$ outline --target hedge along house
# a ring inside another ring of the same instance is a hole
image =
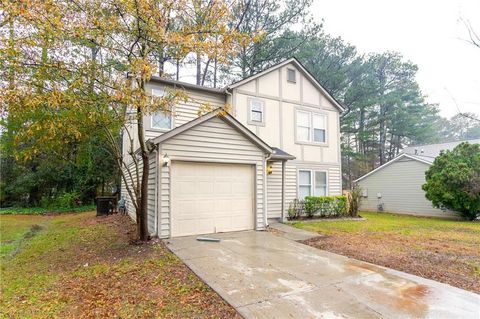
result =
[[[161,78],[152,78],[147,87],[153,95],[161,95],[169,88],[185,90],[190,99],[174,106],[170,113],[157,113],[144,117],[146,139],[151,145],[148,200],[148,222],[150,234],[161,238],[253,229],[264,230],[268,224],[268,218],[280,219],[284,217],[292,200],[310,195],[341,195],[339,115],[343,109],[321,86],[296,59],[289,59],[253,76],[221,89],[214,89]],[[127,193],[123,191],[128,213],[134,218],[135,212]],[[133,147],[124,139],[124,156],[129,157],[129,149],[138,149],[134,139]],[[206,104],[216,110],[199,117],[197,112]],[[218,109],[225,105],[231,106],[228,113]],[[134,128],[136,124],[133,120],[129,128]],[[135,128],[128,134],[136,134]],[[128,169],[133,169],[133,162]]]
[[[455,213],[434,208],[429,200],[425,196],[422,186],[425,182],[425,173],[432,164],[434,160],[442,151],[451,150],[463,141],[455,142],[413,146],[405,148],[402,153],[395,158],[356,180],[356,184],[362,189],[362,197],[360,209],[366,211],[383,211],[395,213],[434,217],[446,217],[451,218],[456,217]],[[469,143],[480,143],[480,140],[470,140]]]

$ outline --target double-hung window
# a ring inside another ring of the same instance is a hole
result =
[[[297,141],[299,142],[322,143],[326,143],[326,127],[327,117],[323,114],[300,110],[297,110],[296,115],[296,127]]]
[[[259,99],[249,99],[249,124],[258,125],[264,125],[265,121],[264,101],[263,101]]]
[[[327,196],[328,191],[327,176],[327,172],[325,171],[303,170],[299,170],[298,197],[302,200],[307,196]]]
[[[158,111],[158,112],[152,114],[151,119],[151,129],[166,130],[170,130],[172,127],[172,118],[171,113],[162,111]],[[159,98],[163,97],[165,93],[164,90],[159,89],[155,89],[153,90],[152,91],[152,96],[155,97]]]

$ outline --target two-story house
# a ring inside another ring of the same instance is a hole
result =
[[[144,118],[146,138],[156,146],[150,157],[148,204],[148,218],[149,232],[162,238],[209,233],[255,229],[264,230],[272,218],[285,218],[290,201],[310,195],[340,195],[342,190],[341,179],[340,134],[339,115],[344,109],[296,59],[292,58],[254,75],[221,89],[214,89],[161,78],[152,78],[148,85],[152,95],[161,96],[168,87],[185,90],[190,98],[185,102],[177,103],[171,113],[158,113]],[[215,110],[198,117],[198,109],[205,104],[215,107],[230,106],[229,113]],[[128,212],[133,218],[135,214],[127,193],[122,192],[126,199]]]

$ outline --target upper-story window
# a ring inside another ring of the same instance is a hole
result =
[[[326,143],[326,125],[327,115],[313,112],[297,110],[296,117],[296,122],[297,128],[296,133],[298,142],[325,143]]]
[[[288,68],[290,69],[287,69],[287,81],[289,82],[296,83],[296,70],[292,69]]]
[[[152,114],[151,119],[151,128],[153,129],[166,130],[170,130],[172,127],[172,118],[171,113],[160,111],[157,112]],[[163,97],[165,93],[166,92],[162,89],[153,89],[152,92],[152,96],[159,97]]]
[[[249,99],[249,124],[258,125],[264,125],[265,121],[264,101],[259,99]]]

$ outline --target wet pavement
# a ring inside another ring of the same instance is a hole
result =
[[[480,319],[480,295],[427,279],[360,261],[307,246],[270,232],[243,232],[216,234],[211,237],[221,238],[221,242],[198,242],[196,236],[176,238],[166,240],[168,247],[178,256],[201,278],[228,302],[245,318],[464,318]]]

